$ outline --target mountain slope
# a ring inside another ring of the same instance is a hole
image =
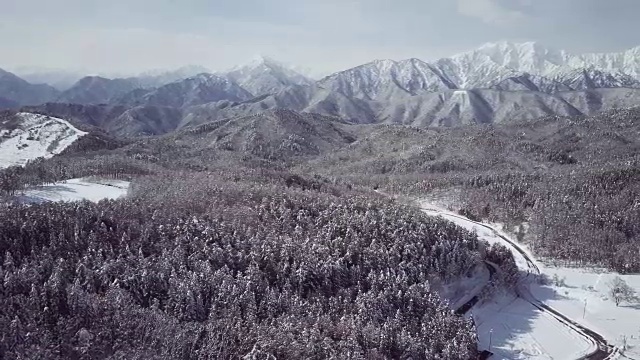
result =
[[[290,86],[301,85],[310,85],[314,82],[301,74],[272,59],[265,57],[260,57],[246,65],[235,68],[225,74],[229,78],[256,97],[257,96],[279,92]]]
[[[417,59],[411,59],[398,62],[390,60],[379,60],[337,73],[324,78],[317,82],[319,86],[328,90],[338,92],[346,96],[369,100],[386,100],[424,93],[458,88],[458,86],[443,74],[438,68]]]
[[[115,104],[130,106],[163,106],[180,108],[198,105],[222,100],[239,101],[250,99],[252,95],[244,89],[234,82],[225,77],[216,75],[203,73],[196,76],[172,83],[168,84],[156,89],[146,90],[139,89],[131,92],[115,100]]]
[[[35,112],[66,119],[80,127],[85,128],[97,127],[113,135],[120,137],[128,137],[144,135],[159,135],[174,131],[182,118],[182,111],[176,108],[147,106],[133,107],[106,105],[88,105],[57,103],[49,103],[38,106],[28,107],[24,110]]]
[[[23,112],[15,114],[5,112],[0,121],[0,168],[24,164],[39,157],[48,158],[60,153],[86,133],[77,129],[65,120],[37,114]]]
[[[49,69],[24,69],[15,73],[23,79],[33,84],[47,84],[61,91],[67,90],[83,77],[83,74],[73,71]]]
[[[12,73],[0,69],[0,98],[3,98],[6,105],[12,104],[27,105],[33,105],[42,103],[53,99],[60,93],[56,89],[48,85],[40,84],[32,84],[19,77]]]
[[[619,72],[607,72],[592,68],[572,69],[562,68],[548,74],[556,81],[566,85],[573,90],[584,90],[600,88],[640,88],[640,81],[626,74]]]
[[[310,112],[339,117],[355,123],[364,123],[375,122],[375,116],[373,108],[377,104],[362,100],[348,97],[338,92],[334,92],[315,86],[291,86],[275,94],[267,95],[241,102],[222,101],[189,108],[185,110],[185,115],[179,128],[196,125],[225,118],[245,116],[262,112],[266,110],[285,109],[303,112]]]
[[[165,134],[174,131],[177,127],[183,117],[181,109],[170,107],[146,106],[130,108],[114,119],[108,124],[107,130],[111,133],[124,137]]]
[[[121,96],[134,90],[141,86],[136,79],[109,79],[97,76],[88,76],[81,79],[69,89],[60,94],[56,101],[57,102],[79,104],[106,104],[116,97]]]
[[[533,75],[524,72],[523,74],[506,78],[495,83],[489,87],[493,89],[508,91],[520,91],[524,90],[533,91],[537,91],[552,94],[561,91],[570,91],[574,89],[569,85],[564,83],[564,78],[560,79],[551,79],[543,76]]]
[[[181,131],[168,138],[179,147],[183,143],[202,150],[213,149],[220,151],[231,152],[250,155],[271,160],[287,160],[297,156],[319,155],[348,144],[355,140],[353,136],[341,128],[342,121],[338,118],[323,116],[318,114],[302,113],[290,110],[275,109],[266,111],[253,115],[237,117],[208,123]]]

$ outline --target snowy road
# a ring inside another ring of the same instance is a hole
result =
[[[491,243],[500,243],[510,248],[523,275],[517,291],[519,298],[506,298],[474,308],[473,313],[478,329],[481,346],[495,353],[493,358],[516,359],[590,359],[597,360],[614,358],[616,351],[601,335],[587,328],[545,304],[545,300],[534,297],[529,289],[531,284],[540,273],[540,269],[532,255],[523,247],[498,230],[488,225],[476,222],[441,208],[422,202],[421,207],[427,213],[434,216],[441,216],[471,231],[476,231],[479,237]],[[550,299],[554,294],[547,294]],[[545,295],[537,292],[538,296]]]

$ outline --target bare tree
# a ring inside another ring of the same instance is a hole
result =
[[[629,302],[637,301],[638,299],[635,293],[635,290],[628,285],[623,279],[617,276],[608,283],[609,287],[609,295],[612,297],[618,307],[622,301]]]

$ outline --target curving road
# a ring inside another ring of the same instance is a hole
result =
[[[604,337],[596,332],[583,326],[566,316],[535,298],[531,293],[529,289],[529,284],[522,281],[516,290],[519,296],[541,311],[549,314],[557,320],[574,331],[587,339],[596,346],[596,350],[589,354],[579,358],[578,360],[600,360],[611,359],[618,354],[618,349],[608,343]],[[520,245],[508,238],[502,235],[494,228],[486,224],[471,220],[463,216],[448,212],[447,211],[446,215],[458,218],[488,229],[511,246],[512,250],[518,252],[527,261],[527,277],[540,275],[540,270],[528,254]],[[422,208],[425,210],[442,213],[441,209],[431,208]]]

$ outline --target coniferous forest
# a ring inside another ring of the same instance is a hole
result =
[[[420,212],[321,181],[275,173],[254,175],[263,179],[258,182],[226,181],[212,172],[140,177],[127,200],[29,205],[6,205],[0,211],[0,252],[3,258],[0,304],[1,353],[3,358],[28,359],[45,358],[76,359],[229,359],[374,358],[469,359],[477,350],[473,324],[455,315],[430,286],[458,278],[482,259],[484,247],[474,235],[446,222],[424,216]]]

